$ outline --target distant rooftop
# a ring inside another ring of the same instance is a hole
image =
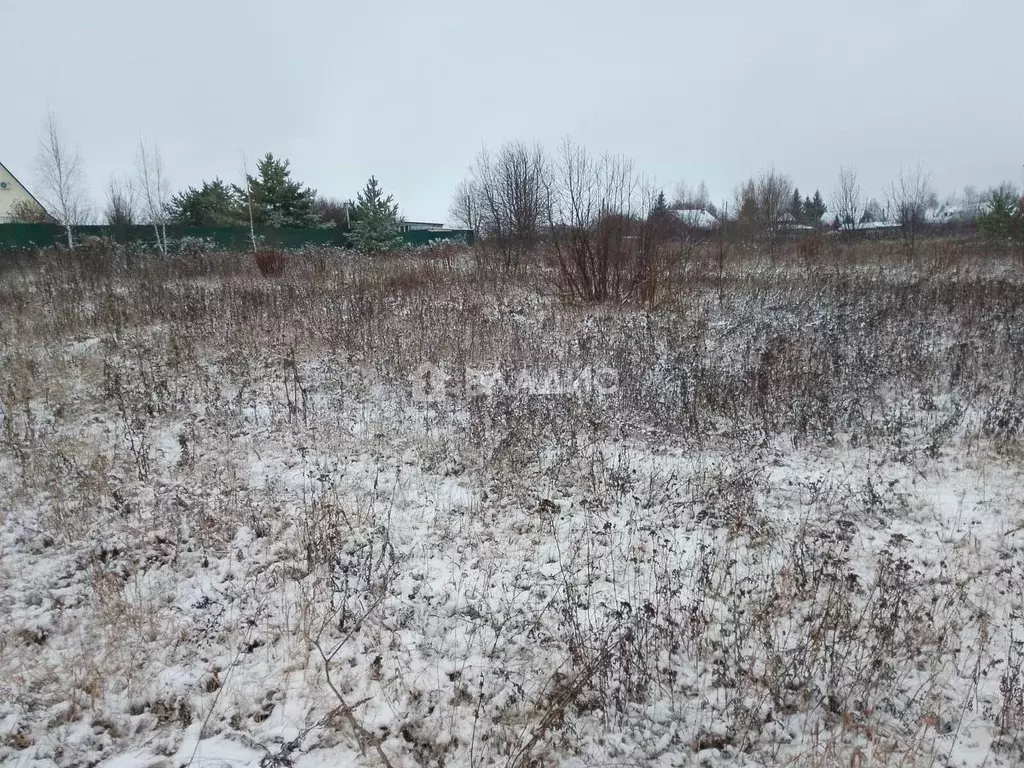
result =
[[[672,213],[682,222],[687,225],[697,229],[715,229],[719,224],[718,219],[706,210],[702,209],[683,209],[681,210],[673,210]]]

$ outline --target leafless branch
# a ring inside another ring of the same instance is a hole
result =
[[[168,215],[166,211],[170,196],[169,185],[165,176],[161,155],[157,146],[147,147],[144,141],[140,139],[136,159],[136,167],[139,184],[141,189],[145,216],[153,227],[159,249],[166,257],[168,250],[166,228]]]
[[[862,197],[856,169],[844,167],[840,169],[837,185],[833,194],[833,208],[841,228],[846,231],[851,231],[857,228],[864,213],[864,201]]]
[[[37,170],[40,181],[40,195],[49,212],[65,229],[68,249],[74,249],[73,227],[86,223],[90,215],[89,208],[83,187],[84,181],[80,155],[66,145],[61,135],[59,123],[52,110],[48,115],[37,157]]]
[[[914,257],[917,242],[926,219],[926,212],[929,204],[934,197],[930,182],[930,175],[919,166],[903,169],[887,191],[890,213],[899,225],[907,258]]]

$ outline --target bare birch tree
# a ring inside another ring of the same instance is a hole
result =
[[[482,239],[481,246],[485,254],[491,246],[497,250],[503,269],[512,270],[519,268],[524,256],[532,250],[536,244],[544,210],[543,195],[549,163],[540,144],[529,145],[522,142],[508,142],[493,156],[485,149],[477,157],[473,170],[472,185],[476,195],[476,208]]]
[[[899,226],[907,258],[913,258],[918,239],[926,221],[926,214],[929,203],[934,197],[930,182],[930,177],[919,165],[913,168],[903,169],[887,191],[888,203],[891,215]]]
[[[61,135],[59,123],[54,113],[49,112],[37,156],[37,170],[40,182],[40,197],[50,213],[65,230],[67,245],[70,250],[74,250],[73,228],[87,222],[90,212],[84,188],[84,178],[80,155],[65,144]]]
[[[856,169],[842,167],[840,171],[836,187],[833,194],[833,208],[842,230],[848,232],[856,230],[864,213],[864,201],[862,197]]]
[[[479,193],[476,180],[469,178],[460,182],[456,188],[449,211],[450,218],[457,224],[466,229],[477,232],[480,226],[479,201]]]
[[[255,224],[250,177],[248,170],[247,158],[244,152],[242,154],[243,176],[246,182],[245,191],[245,197],[248,215],[248,220],[250,232],[250,241],[252,250],[254,255],[257,253],[258,247],[257,237],[255,231]]]
[[[787,222],[787,216],[793,193],[793,185],[788,176],[778,172],[773,168],[769,168],[755,181],[750,182],[753,195],[753,214],[757,229],[768,251],[770,257],[774,260],[778,253]]]
[[[682,180],[676,185],[672,202],[670,207],[679,210],[708,210],[710,203],[710,195],[706,184],[702,179],[696,188],[692,188]]]
[[[136,159],[136,169],[145,217],[153,227],[158,247],[165,257],[168,253],[166,229],[168,218],[167,206],[170,200],[170,189],[164,171],[161,155],[157,146],[147,147],[144,141],[140,139]]]

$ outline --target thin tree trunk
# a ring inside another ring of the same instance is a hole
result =
[[[250,187],[247,176],[247,201],[249,214],[250,236],[253,252],[255,254],[257,250],[255,235],[253,214]]]

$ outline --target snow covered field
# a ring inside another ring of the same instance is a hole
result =
[[[698,258],[674,278],[669,300],[654,309],[565,306],[538,283],[479,272],[468,257],[382,261],[295,259],[282,278],[264,279],[241,257],[203,275],[182,266],[148,266],[113,276],[58,265],[0,274],[0,764],[15,766],[519,766],[837,765],[1004,766],[1024,764],[1024,280],[1012,264],[924,255],[914,269],[888,258],[813,266],[742,261],[718,268]]]

